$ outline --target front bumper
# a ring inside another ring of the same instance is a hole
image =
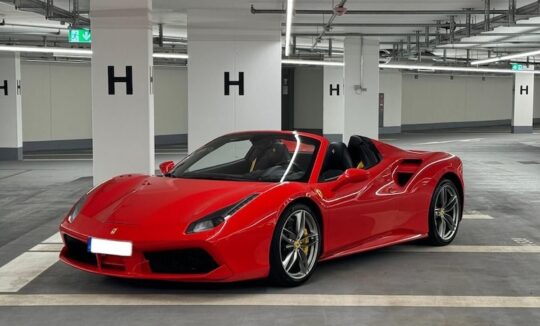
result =
[[[77,238],[66,232],[62,232],[64,244],[60,254],[60,260],[80,270],[103,275],[126,278],[181,281],[226,281],[234,275],[227,265],[217,263],[204,249],[196,248],[191,248],[164,250],[157,250],[153,248],[144,248],[134,243],[134,248],[132,256],[128,257],[100,254],[94,254],[86,251],[87,240]],[[167,254],[178,252],[178,258],[187,257],[191,253],[191,263],[179,262],[175,264],[169,260],[175,257]],[[206,256],[206,260],[198,264],[197,260]],[[200,253],[206,253],[206,255],[193,254],[194,250]],[[159,255],[163,257],[154,257]]]
[[[65,245],[60,254],[60,260],[80,270],[98,274],[126,278],[196,282],[228,282],[266,277],[269,270],[268,255],[273,225],[270,221],[230,234],[221,227],[211,232],[202,232],[198,234],[183,235],[176,227],[156,226],[116,225],[97,221],[93,219],[81,216],[73,223],[63,222],[60,226],[60,232]],[[121,241],[130,241],[133,245],[133,254],[129,257],[89,253],[86,248],[89,237]]]

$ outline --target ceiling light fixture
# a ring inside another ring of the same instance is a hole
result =
[[[188,59],[188,54],[178,53],[153,53],[153,57],[156,58],[175,59]]]
[[[540,54],[540,50],[534,50],[536,51],[532,51],[519,53],[503,56],[473,61],[472,60],[471,65],[482,65],[490,63],[509,60],[519,58],[527,57],[536,55]]]
[[[509,69],[478,68],[466,67],[439,66],[421,65],[409,65],[401,64],[403,65],[393,64],[379,64],[379,68],[392,69],[416,70],[433,71],[456,71],[465,72],[488,73],[506,73],[504,74],[513,73],[523,73],[540,74],[540,71],[528,70],[516,71]]]
[[[91,55],[93,50],[87,49],[65,48],[39,47],[19,46],[8,46],[0,45],[0,51],[9,52],[15,52],[38,53],[43,53],[64,54],[87,55]]]
[[[291,34],[292,24],[292,19],[294,8],[294,0],[287,0],[286,22],[285,45],[285,56],[289,57],[290,51]]]
[[[85,57],[83,56],[91,57],[92,53],[92,49],[70,48],[64,48],[42,47],[18,46],[10,46],[0,45],[0,52],[13,52],[36,53],[50,53],[56,56],[66,56]],[[188,59],[188,54],[180,53],[153,53],[153,58],[178,59]]]
[[[284,59],[282,59],[282,64],[303,65],[307,65],[328,66],[344,66],[344,62],[326,61],[305,60]]]

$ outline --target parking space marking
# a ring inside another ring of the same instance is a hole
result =
[[[35,246],[28,251],[33,252],[60,252],[63,246],[63,244],[59,243],[42,243]]]
[[[381,250],[388,251],[411,252],[432,252],[439,253],[437,252],[454,253],[532,253],[530,254],[540,253],[540,246],[536,245],[518,246],[520,245],[506,246],[475,245],[451,245],[440,247],[406,246],[400,245],[383,249]]]
[[[475,214],[463,214],[463,219],[478,220],[489,220],[494,219],[492,216],[484,214],[479,214],[473,213]]]
[[[526,238],[512,238],[512,240],[516,243],[520,245],[530,246],[534,245],[534,242]]]
[[[436,141],[420,143],[412,144],[415,145],[427,145],[440,144],[444,144],[458,142],[478,142],[484,139],[482,138],[475,138],[471,139],[460,139],[452,140],[440,141]]]
[[[62,239],[60,234],[61,233],[57,232],[50,237],[43,241],[41,242],[44,243],[49,244],[58,243],[62,243]]]
[[[26,285],[58,261],[58,252],[26,252],[6,264],[0,268],[0,292],[17,292]]]
[[[490,308],[540,308],[540,297],[482,296],[433,296],[411,295],[342,295],[320,294],[290,294],[285,294],[134,294],[26,294],[22,295],[12,294],[0,295],[0,306],[298,306],[321,307],[429,307]]]

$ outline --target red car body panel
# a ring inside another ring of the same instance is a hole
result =
[[[448,153],[407,151],[373,140],[383,160],[368,170],[370,176],[367,180],[335,188],[338,181],[318,182],[329,141],[323,137],[306,133],[297,134],[318,140],[320,145],[309,181],[280,183],[186,179],[139,175],[126,175],[113,178],[91,191],[77,218],[71,223],[65,217],[59,228],[65,241],[66,235],[85,243],[89,237],[133,242],[133,254],[129,257],[96,254],[96,264],[88,264],[71,258],[65,245],[60,255],[61,260],[72,266],[89,272],[128,278],[218,282],[262,278],[268,276],[270,247],[275,226],[281,214],[290,203],[299,200],[311,205],[320,215],[323,235],[321,261],[424,237],[428,234],[428,213],[433,191],[443,176],[450,176],[459,186],[463,201],[463,181],[462,164],[459,158]],[[144,253],[188,248],[200,248],[207,252],[218,265],[208,273],[194,273],[170,274],[153,272]],[[211,230],[195,233],[185,232],[191,223],[255,193],[260,194],[235,213],[232,217]],[[410,176],[407,182],[399,182],[404,175]],[[268,131],[272,133],[288,134],[292,132]],[[291,152],[294,144],[285,144]]]

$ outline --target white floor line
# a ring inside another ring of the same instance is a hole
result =
[[[50,237],[43,241],[41,242],[44,243],[62,243],[62,241],[61,236],[59,232],[57,232]]]
[[[64,159],[60,158],[56,159],[44,159],[24,158],[23,161],[34,161],[38,162],[57,161],[92,161],[92,159],[80,158],[68,158]]]
[[[0,295],[0,306],[284,306],[335,307],[434,307],[483,308],[540,308],[540,297],[478,296],[446,296],[402,295],[357,295],[323,294],[288,294],[148,294],[26,294],[22,295],[12,294]]]
[[[489,220],[494,219],[492,216],[484,214],[463,214],[463,219],[480,220]]]
[[[451,245],[440,247],[420,246],[396,246],[381,250],[389,251],[410,252],[428,252],[443,253],[441,252],[450,253],[532,253],[530,254],[540,253],[540,246],[536,245],[519,246],[521,245],[506,246],[474,245],[473,245]]]
[[[37,252],[35,251],[41,252],[45,252],[43,251],[50,252],[56,252],[56,253],[60,252],[63,246],[63,244],[59,243],[42,243],[35,246],[28,251],[33,252]]]
[[[0,268],[0,292],[17,292],[51,266],[58,261],[58,252],[26,252],[6,264]]]
[[[418,143],[412,145],[426,145],[439,144],[443,144],[457,142],[478,142],[482,140],[484,138],[475,138],[471,139],[460,139],[454,140],[438,141],[428,142],[422,143]]]

